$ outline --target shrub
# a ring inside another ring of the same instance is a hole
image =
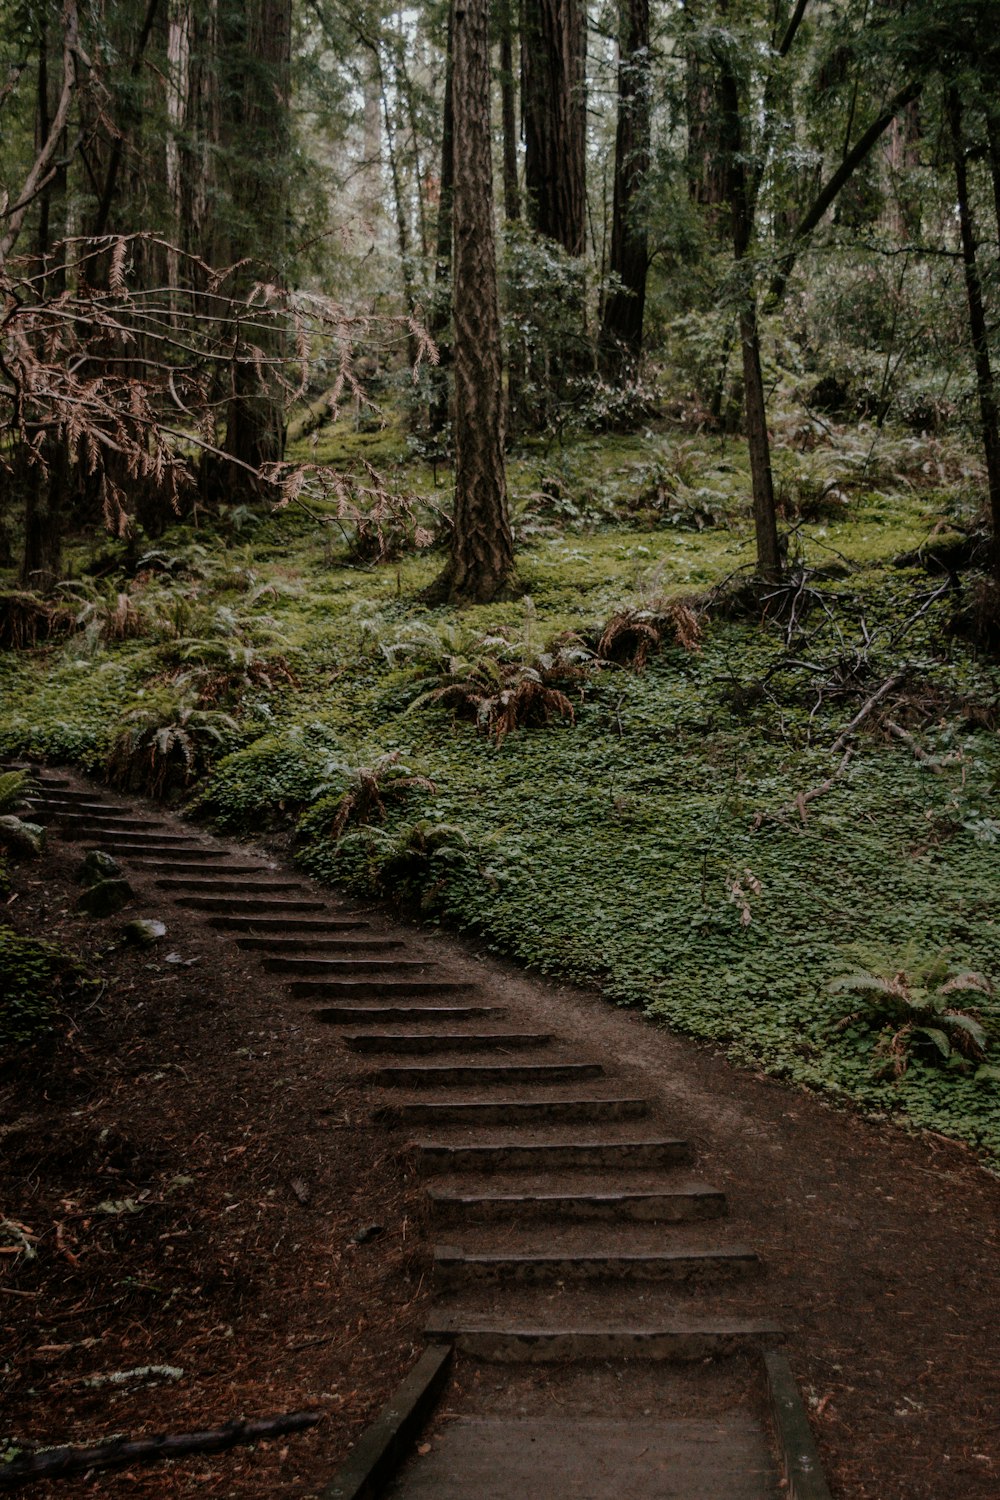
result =
[[[105,762],[105,771],[110,783],[125,790],[144,792],[155,798],[162,798],[172,791],[186,788],[201,774],[239,728],[234,719],[221,711],[199,708],[194,701],[164,695],[136,705],[123,716]]]
[[[21,936],[8,926],[0,926],[0,1047],[5,1049],[35,1042],[52,1030],[53,1021],[59,1007],[74,999],[93,983],[86,976],[78,960],[55,945]]]
[[[982,975],[965,970],[950,975],[940,964],[933,964],[923,974],[913,978],[901,970],[887,978],[866,972],[840,977],[830,983],[831,992],[858,995],[863,1003],[838,1023],[838,1029],[845,1030],[860,1023],[864,1028],[880,1032],[872,1055],[875,1076],[901,1078],[914,1057],[966,1073],[972,1063],[983,1062],[990,1043],[977,1010],[961,1009],[950,1003],[953,994],[977,994],[982,998],[992,996],[992,986]]]

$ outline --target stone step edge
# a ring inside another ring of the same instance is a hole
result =
[[[571,1251],[473,1252],[446,1245],[434,1246],[433,1265],[435,1279],[447,1285],[457,1281],[528,1280],[572,1280],[601,1279],[684,1280],[715,1272],[743,1272],[748,1274],[763,1271],[762,1262],[757,1252],[740,1246],[713,1247],[702,1250],[688,1249],[632,1252],[613,1250]]]
[[[510,1327],[482,1325],[432,1314],[424,1330],[427,1339],[439,1344],[451,1342],[458,1351],[486,1361],[530,1363],[592,1359],[644,1359],[688,1362],[744,1352],[749,1348],[760,1349],[763,1344],[780,1342],[784,1335],[779,1325],[763,1320],[725,1320],[651,1327]]]

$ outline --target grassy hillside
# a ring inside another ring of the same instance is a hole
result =
[[[1000,1011],[983,986],[933,999],[948,975],[965,968],[1000,981],[998,671],[949,628],[960,600],[933,558],[958,548],[976,498],[976,473],[962,452],[919,437],[823,432],[806,424],[779,444],[775,468],[792,531],[793,585],[760,620],[739,589],[752,555],[743,448],[668,431],[522,453],[511,467],[520,540],[519,594],[504,604],[461,612],[423,607],[418,596],[442,564],[439,551],[407,545],[449,502],[428,469],[407,461],[398,433],[324,435],[319,458],[367,457],[414,498],[398,529],[404,550],[389,564],[359,563],[354,510],[316,503],[261,520],[235,510],[209,531],[177,526],[146,559],[104,546],[101,580],[85,547],[74,556],[73,630],[0,659],[0,750],[74,760],[137,785],[172,787],[225,827],[297,826],[299,858],[309,870],[354,889],[405,899],[426,918],[480,933],[490,945],[561,978],[601,984],[606,994],[777,1074],[965,1139],[1000,1158]],[[899,981],[885,989],[831,990],[831,981],[858,972]],[[488,728],[518,703],[540,720],[501,736]],[[887,681],[894,679],[855,736],[837,745],[854,714]],[[644,640],[651,649],[644,670],[605,660]],[[986,1067],[969,1041],[977,1017],[988,1031]],[[972,1012],[970,1028],[934,1008]],[[628,612],[597,651],[609,619]]]

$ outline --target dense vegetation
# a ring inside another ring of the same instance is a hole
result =
[[[188,800],[229,829],[291,829],[306,868],[480,935],[545,972],[588,983],[746,1061],[1000,1151],[998,1112],[997,672],[1000,485],[996,302],[1000,265],[1000,129],[995,0],[886,4],[526,4],[397,10],[335,1],[103,6],[0,5],[3,210],[0,220],[0,752],[78,762],[122,789]]]
[[[462,928],[554,976],[601,984],[607,994],[792,1080],[823,1087],[1000,1152],[995,1071],[984,1058],[914,1042],[906,1069],[885,1068],[885,1042],[901,1028],[830,984],[856,972],[920,983],[930,970],[1000,975],[1000,894],[996,887],[999,675],[956,629],[965,596],[943,569],[963,547],[975,477],[957,446],[904,434],[878,436],[864,488],[798,527],[788,582],[763,622],[740,584],[753,549],[746,508],[746,453],[738,439],[695,439],[670,428],[632,438],[589,438],[548,453],[530,448],[512,465],[523,593],[508,602],[459,612],[416,602],[438,565],[432,549],[410,550],[382,568],[353,561],[357,538],[323,516],[238,517],[226,536],[178,526],[144,555],[131,543],[76,553],[72,628],[60,639],[4,657],[0,750],[73,760],[155,793],[194,795],[196,808],[232,830],[297,829],[297,855],[309,870]],[[787,445],[780,459],[808,512],[835,478],[844,484],[876,435],[843,428],[804,451]],[[434,524],[432,476],[401,455],[395,483],[409,492],[417,522]],[[995,1000],[987,987],[952,1004],[983,1019],[992,1048],[1000,1038]],[[497,703],[521,691],[527,726],[498,732]],[[837,744],[859,707],[888,680],[892,686],[853,737]],[[395,438],[372,436],[387,470]]]

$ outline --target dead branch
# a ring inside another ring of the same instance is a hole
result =
[[[837,753],[844,748],[846,741],[868,717],[876,706],[902,681],[905,672],[898,672],[884,681],[876,691],[866,701],[858,712],[841,732],[831,747],[831,753]]]
[[[63,82],[59,102],[46,140],[43,144],[29,172],[17,201],[5,214],[9,221],[6,234],[0,244],[0,266],[5,262],[18,238],[27,211],[34,198],[38,184],[48,173],[68,120],[71,106],[77,87],[77,68],[79,56],[78,12],[75,0],[65,0],[63,11]]]
[[[246,1421],[233,1421],[220,1428],[183,1434],[166,1434],[140,1439],[119,1439],[85,1448],[67,1446],[44,1451],[0,1465],[0,1491],[13,1491],[40,1480],[62,1478],[86,1472],[111,1470],[145,1462],[152,1462],[192,1455],[220,1453],[235,1446],[311,1428],[322,1419],[319,1412],[301,1411]]]
[[[923,749],[912,735],[895,722],[887,719],[884,724],[891,734],[909,747],[917,760],[922,764],[927,766],[934,774],[943,774],[943,764]]]
[[[766,821],[785,822],[797,813],[803,825],[807,822],[807,807],[813,801],[829,792],[838,780],[843,776],[854,753],[853,749],[848,747],[837,769],[820,785],[804,793],[800,793],[792,802],[775,812],[762,811],[755,814],[752,827],[757,831]]]

